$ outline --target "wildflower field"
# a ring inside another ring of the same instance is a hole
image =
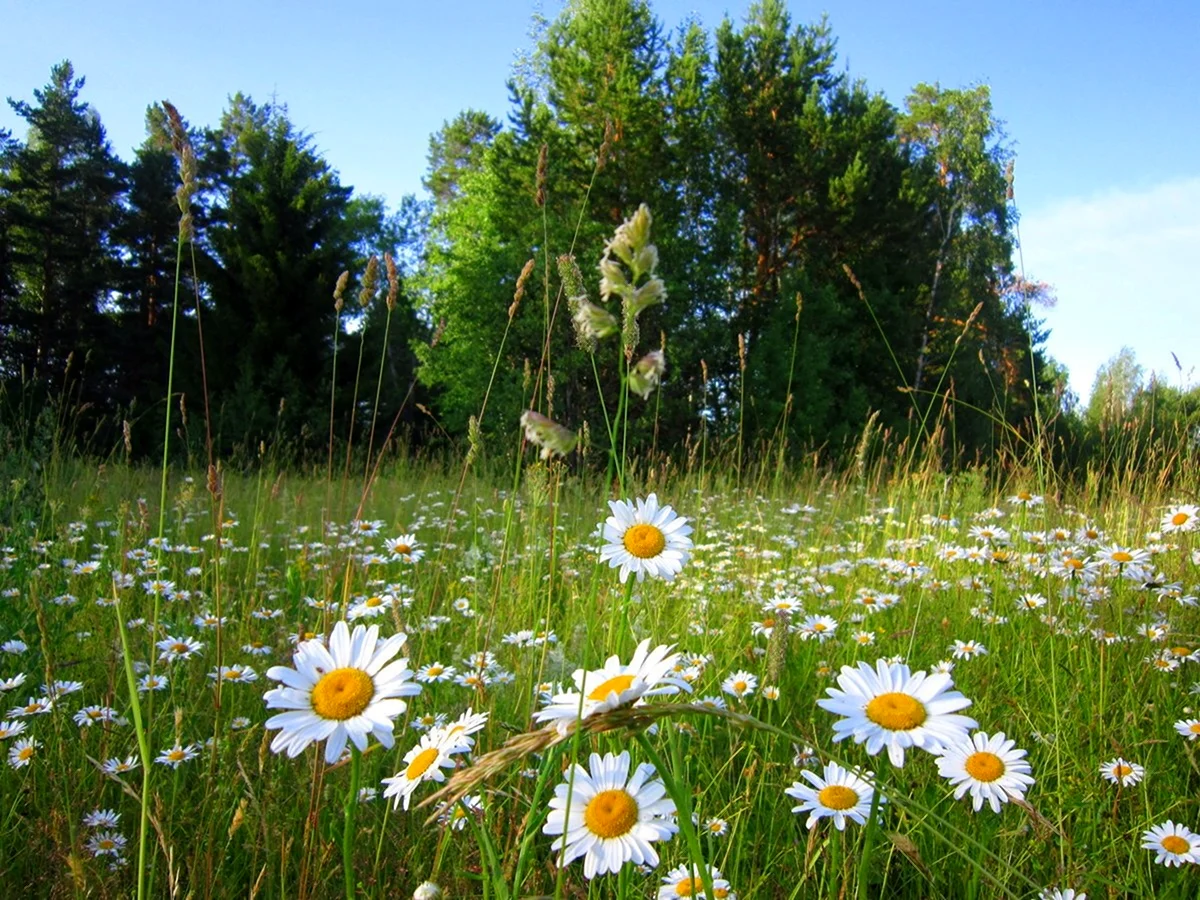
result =
[[[1196,506],[1090,495],[1091,506],[1044,499],[1021,484],[998,490],[981,477],[836,478],[811,474],[748,486],[682,471],[644,477],[644,491],[608,502],[601,485],[559,461],[532,461],[508,487],[428,466],[398,469],[378,481],[365,510],[324,480],[269,472],[226,479],[216,500],[202,478],[172,473],[162,510],[154,471],[66,468],[39,518],[13,521],[0,560],[0,686],[3,690],[0,875],[32,896],[361,897],[886,897],[1194,896],[1200,848],[1196,753],[1200,724]]]

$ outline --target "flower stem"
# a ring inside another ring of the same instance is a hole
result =
[[[355,815],[358,803],[361,768],[361,751],[351,742],[351,765],[350,784],[347,794],[344,810],[344,823],[342,837],[343,870],[346,896],[347,900],[355,900],[355,879],[353,861],[353,855],[355,831]]]

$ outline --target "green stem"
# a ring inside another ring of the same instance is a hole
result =
[[[147,851],[149,826],[149,797],[151,762],[149,743],[137,690],[137,682],[133,667],[133,657],[126,628],[122,614],[119,594],[114,590],[114,604],[122,647],[122,654],[131,709],[142,767],[142,788],[138,837],[137,900],[143,900],[146,896]]]
[[[687,846],[692,865],[699,873],[703,884],[706,897],[715,897],[711,870],[705,864],[698,835],[692,821],[690,799],[689,793],[681,788],[664,764],[660,754],[656,751],[644,732],[639,731],[635,737],[643,750],[650,759],[676,806],[677,820]],[[676,759],[677,764],[681,761]]]
[[[351,766],[350,785],[347,793],[344,811],[344,823],[342,837],[342,850],[345,891],[347,900],[355,900],[355,881],[353,861],[353,855],[355,832],[355,815],[357,807],[361,770],[361,751],[351,742]]]

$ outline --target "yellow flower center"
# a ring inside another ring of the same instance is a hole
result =
[[[22,761],[26,761],[32,758],[34,754],[34,748],[31,746],[27,746],[20,749],[17,754],[18,759]]]
[[[1132,774],[1133,770],[1130,766],[1123,764],[1117,764],[1113,769],[1113,773],[1118,779],[1122,779]]]
[[[599,792],[588,804],[584,811],[584,822],[589,831],[602,838],[616,838],[627,834],[638,820],[639,809],[635,800],[624,789],[613,789]]]
[[[1200,734],[1200,721],[1194,722],[1189,726],[1189,731],[1194,734]]]
[[[1188,513],[1180,511],[1174,514],[1171,519],[1171,525],[1178,527],[1187,523],[1191,517]]]
[[[1072,557],[1069,557],[1064,560],[1064,567],[1077,570],[1084,568],[1084,562],[1080,559]]]
[[[826,808],[839,811],[853,808],[858,802],[859,798],[856,791],[844,785],[830,785],[819,791],[817,799]]]
[[[1129,552],[1117,550],[1112,553],[1112,560],[1119,564],[1125,564],[1130,562],[1133,560],[1133,556]]]
[[[742,680],[737,680],[739,681],[734,682],[733,687],[734,691],[739,694],[744,693],[747,689],[748,685],[746,681]]]
[[[405,771],[405,777],[410,781],[416,781],[424,775],[439,757],[439,751],[437,747],[429,747],[417,755],[410,763]]]
[[[361,714],[367,707],[374,695],[375,687],[372,678],[363,670],[351,666],[334,670],[322,676],[312,690],[311,695],[312,708],[315,713],[325,719],[345,720]]]
[[[891,731],[907,731],[920,726],[926,720],[927,714],[924,704],[909,695],[901,692],[888,692],[873,698],[866,706],[865,713],[871,721]]]
[[[444,667],[435,664],[428,667],[426,673],[429,676],[434,677],[440,675],[444,672]]]
[[[399,544],[394,547],[394,552],[398,555],[409,555],[412,550],[411,546],[407,544]]]
[[[631,687],[635,676],[623,674],[611,678],[605,681],[588,694],[587,699],[599,702],[604,700],[612,693],[620,694]]]
[[[674,887],[677,896],[682,897],[691,897],[695,895],[697,889],[703,890],[702,885],[697,885],[697,880],[690,877],[678,881]]]
[[[167,753],[168,760],[174,761],[182,761],[186,755],[182,749],[173,749]]]
[[[1017,495],[1018,499],[1025,502],[1032,500],[1032,494],[1027,491],[1020,491]]]
[[[665,537],[661,530],[650,524],[637,524],[630,527],[624,534],[623,541],[624,546],[631,555],[640,559],[647,559],[655,557],[664,550],[666,543]]]
[[[377,596],[370,596],[365,602],[366,607],[377,607],[382,605],[383,601],[381,597]]]
[[[1185,839],[1177,835],[1169,835],[1162,838],[1161,843],[1162,848],[1167,851],[1174,854],[1182,854],[1187,852],[1190,848],[1190,843]]]
[[[115,841],[109,838],[102,838],[97,843],[98,848],[105,851],[115,849]]]
[[[975,780],[981,782],[993,782],[1000,778],[1006,771],[1005,763],[993,753],[985,751],[981,751],[972,754],[966,759],[964,767],[969,775]]]
[[[1192,651],[1188,647],[1179,646],[1171,648],[1170,652],[1174,655],[1180,657],[1185,657],[1190,655]]]
[[[761,623],[764,628],[773,628],[777,622],[774,618],[768,617],[763,619]]]
[[[172,645],[172,650],[176,653],[182,654],[187,652],[191,649],[188,644],[181,642],[177,642]]]

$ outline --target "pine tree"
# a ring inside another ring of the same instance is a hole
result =
[[[42,390],[79,389],[75,396],[85,404],[101,401],[107,396],[115,377],[106,354],[109,324],[105,314],[116,266],[112,235],[121,215],[124,168],[112,151],[97,113],[80,98],[84,83],[67,61],[53,67],[49,84],[34,93],[35,103],[9,100],[10,106],[29,126],[25,142],[6,141],[0,160],[0,190],[12,293],[2,309],[3,369],[6,377],[19,377]]]
[[[201,275],[208,287],[204,353],[222,364],[208,369],[214,409],[220,407],[223,441],[253,446],[276,432],[313,438],[326,432],[322,417],[328,405],[333,288],[341,272],[354,267],[357,236],[346,221],[351,192],[312,148],[310,139],[295,130],[284,108],[273,105],[259,106],[239,93],[223,117],[220,128],[208,133],[200,169],[208,178],[207,211],[202,218],[206,237]]]

